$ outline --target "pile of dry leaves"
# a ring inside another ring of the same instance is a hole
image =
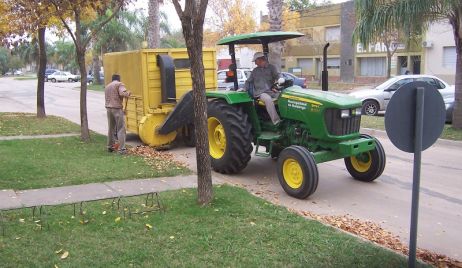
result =
[[[143,157],[146,162],[155,169],[159,171],[166,170],[170,169],[174,167],[179,168],[186,168],[185,164],[175,160],[173,154],[169,153],[165,151],[159,151],[155,149],[148,146],[138,146],[136,147],[127,149],[129,154],[137,155]]]
[[[398,237],[380,227],[379,225],[369,221],[363,221],[351,218],[347,215],[341,216],[323,216],[307,211],[295,211],[296,213],[316,220],[321,222],[341,229],[345,231],[359,236],[363,238],[381,245],[388,248],[406,255],[408,255],[409,248],[401,242]],[[427,250],[417,249],[417,258],[418,258],[430,264],[440,267],[453,267],[462,268],[462,262],[448,257],[441,254],[437,254]]]

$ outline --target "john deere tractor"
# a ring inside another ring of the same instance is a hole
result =
[[[229,37],[219,41],[219,45],[228,45],[232,61],[229,80],[234,82],[234,90],[226,91],[209,91],[216,83],[216,62],[214,58],[214,51],[204,50],[204,66],[206,70],[206,78],[208,105],[208,136],[213,169],[218,172],[229,174],[238,173],[246,167],[255,147],[255,156],[277,158],[277,169],[279,181],[286,192],[295,198],[305,198],[314,193],[317,187],[319,178],[317,164],[343,158],[348,171],[355,179],[368,182],[373,181],[383,173],[386,160],[383,148],[378,140],[370,136],[359,133],[360,127],[362,102],[346,95],[326,91],[302,89],[285,80],[279,87],[281,92],[278,98],[274,101],[282,122],[274,127],[267,113],[265,106],[247,92],[239,92],[236,73],[235,45],[262,45],[263,53],[268,54],[268,43],[304,36],[295,32],[260,32]],[[140,135],[142,141],[155,147],[173,141],[177,133],[183,133],[189,142],[194,141],[192,93],[187,91],[191,84],[186,50],[142,50],[129,53],[113,53],[105,55],[105,72],[109,78],[111,73],[121,73],[123,80],[135,94],[129,98],[126,119],[129,130]],[[327,76],[323,76],[323,86],[327,86]]]
[[[286,81],[280,86],[281,90],[279,97],[274,101],[282,121],[277,127],[272,124],[264,105],[258,100],[253,99],[247,92],[229,91],[212,91],[205,93],[209,99],[208,108],[208,134],[213,170],[222,173],[236,173],[244,169],[251,158],[251,154],[255,145],[255,155],[259,156],[277,158],[277,170],[280,183],[285,191],[291,196],[303,199],[315,192],[318,184],[318,171],[317,164],[343,158],[348,171],[356,180],[371,182],[381,175],[385,167],[386,157],[382,146],[378,140],[370,136],[359,133],[361,117],[361,102],[347,95],[317,90],[309,90],[293,85],[290,81]],[[262,44],[264,54],[268,54],[268,44],[302,36],[302,34],[293,32],[261,32],[230,37],[219,40],[218,45],[228,45],[232,61],[232,67],[236,67],[235,52],[235,45]],[[234,79],[235,89],[237,89],[237,79]]]

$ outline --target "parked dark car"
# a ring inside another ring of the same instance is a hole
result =
[[[93,74],[89,74],[87,77],[87,82],[88,84],[92,84],[94,82],[94,78]],[[101,83],[104,84],[104,72],[100,72],[100,75]]]
[[[444,99],[446,111],[446,123],[452,123],[453,110],[454,106],[454,96],[446,98],[444,98]]]
[[[293,81],[293,85],[297,85],[303,88],[306,88],[306,78],[302,78],[298,77],[293,74],[285,72],[281,72],[282,77],[286,80],[291,80]]]
[[[48,75],[50,75],[60,70],[52,69],[46,69],[45,74],[45,82],[48,82]]]

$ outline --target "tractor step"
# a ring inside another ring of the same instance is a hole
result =
[[[255,153],[256,156],[268,157],[272,155],[271,154],[273,146],[273,141],[280,139],[281,135],[273,132],[262,132],[257,138]],[[259,147],[262,143],[263,142],[268,142],[269,144],[269,149],[267,148],[266,147],[267,151],[261,152],[259,151]]]

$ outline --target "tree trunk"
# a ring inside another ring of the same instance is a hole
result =
[[[76,29],[75,42],[75,49],[81,77],[80,98],[80,106],[81,128],[81,140],[85,142],[90,142],[90,136],[88,124],[87,111],[87,73],[85,63],[85,53],[86,49],[82,42],[82,36],[79,34],[82,32],[82,28],[80,20],[80,13],[75,12],[75,25]]]
[[[98,85],[102,84],[100,73],[101,67],[99,57],[99,51],[96,49],[94,49],[93,52],[93,60],[92,58],[93,64],[93,83]]]
[[[44,82],[46,66],[47,58],[46,53],[46,49],[45,34],[46,28],[38,28],[38,38],[39,52],[38,71],[37,94],[37,117],[42,118],[46,117],[44,97]]]
[[[390,78],[391,76],[391,63],[392,55],[390,51],[390,49],[387,45],[386,49],[387,47],[387,78]]]
[[[283,0],[269,0],[267,4],[269,12],[269,17],[270,31],[282,31],[282,22]],[[271,44],[269,49],[270,51],[269,62],[274,65],[279,72],[281,71],[282,61],[283,45],[283,41],[279,42],[275,42]]]
[[[202,47],[203,41],[203,25],[205,14],[205,10],[207,6],[207,0],[198,1],[198,2],[190,0],[186,1],[185,6],[185,11],[181,12],[178,0],[173,0],[175,7],[182,23],[183,32],[191,65],[191,74],[193,83],[194,113],[195,117],[194,120],[196,135],[196,153],[198,176],[198,203],[201,205],[207,205],[212,201],[213,193],[211,171],[211,164],[209,150],[207,120],[207,100],[205,94],[205,84]]]
[[[80,49],[76,49],[77,51],[77,55],[79,68],[81,76],[80,97],[80,105],[81,127],[81,139],[86,142],[90,141],[90,136],[88,124],[87,111],[87,73],[85,63],[85,50]]]
[[[453,27],[456,49],[456,64],[455,87],[455,92],[454,107],[453,114],[452,127],[458,129],[462,129],[462,10],[458,10],[456,17],[450,18],[450,22]]]
[[[148,21],[148,30],[147,37],[148,47],[151,48],[158,48],[160,45],[160,17],[159,4],[160,0],[149,0]]]

